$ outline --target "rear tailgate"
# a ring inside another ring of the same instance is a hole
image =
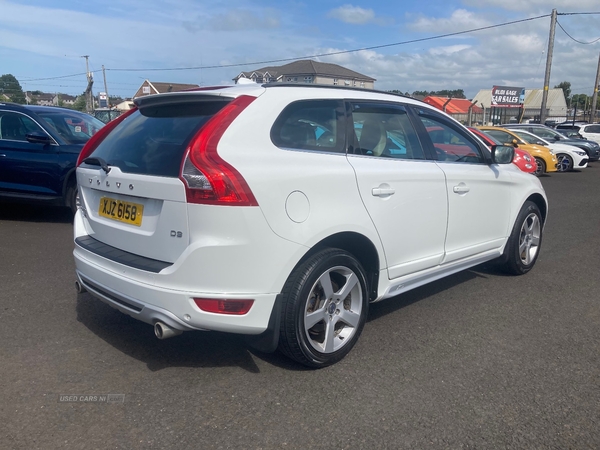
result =
[[[177,178],[172,178],[123,173],[118,167],[113,167],[108,174],[101,170],[80,167],[77,172],[81,204],[85,211],[85,224],[88,235],[101,242],[130,253],[165,262],[174,262],[189,244],[186,195],[182,182]]]
[[[77,169],[77,176],[86,230],[89,236],[101,243],[132,254],[169,263],[175,262],[189,244],[188,215],[185,186],[180,179],[181,165],[189,143],[198,130],[233,98],[213,95],[181,94],[144,100],[137,110],[111,131]]]

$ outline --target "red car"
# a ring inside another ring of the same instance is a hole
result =
[[[536,169],[536,164],[534,158],[527,152],[518,148],[515,148],[515,154],[513,162],[518,168],[524,172],[529,173],[535,173]],[[489,135],[486,134],[477,129],[472,127],[467,127],[470,131],[481,139],[490,149],[492,145],[502,145],[502,144]]]

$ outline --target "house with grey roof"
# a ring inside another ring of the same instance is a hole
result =
[[[183,91],[192,89],[196,89],[200,87],[199,85],[195,84],[174,83],[162,82],[151,82],[146,79],[138,89],[134,95],[133,98],[154,94]]]
[[[275,82],[288,83],[336,85],[350,87],[359,87],[363,88],[374,89],[374,83],[376,79],[370,77],[338,65],[329,63],[324,63],[311,60],[301,60],[280,66],[273,66],[265,67],[251,71],[242,72],[233,79],[236,84],[242,79],[248,79],[260,84],[264,83]]]
[[[77,97],[66,94],[58,93],[40,93],[34,94],[28,91],[25,94],[27,104],[34,104],[44,106],[72,106],[76,100]]]

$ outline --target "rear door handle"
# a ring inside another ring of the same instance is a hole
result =
[[[372,189],[372,194],[373,196],[384,197],[390,196],[394,194],[395,190],[392,188],[377,187]]]
[[[470,191],[470,188],[464,184],[462,183],[461,183],[458,185],[453,187],[453,192],[458,194],[462,194],[466,193]]]

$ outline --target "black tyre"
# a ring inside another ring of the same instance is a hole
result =
[[[531,201],[527,201],[523,206],[515,222],[504,252],[504,270],[510,274],[519,275],[525,274],[532,269],[538,257],[542,242],[543,222],[541,214],[537,205]]]
[[[361,265],[351,254],[339,249],[325,249],[313,255],[295,269],[287,280],[283,290],[282,316],[280,334],[279,349],[289,357],[304,365],[314,368],[326,367],[340,360],[350,351],[357,341],[365,324],[368,308],[368,291],[365,273]]]
[[[69,207],[73,215],[77,212],[78,196],[79,195],[78,190],[78,186],[74,183],[70,183],[67,189],[66,198],[66,206]]]
[[[565,172],[569,171],[573,169],[573,161],[571,157],[569,155],[560,153],[562,154],[556,154],[558,162],[557,169],[558,172]]]
[[[546,165],[544,161],[540,158],[535,157],[536,165],[536,169],[534,173],[535,176],[539,176],[545,173],[546,173]]]

